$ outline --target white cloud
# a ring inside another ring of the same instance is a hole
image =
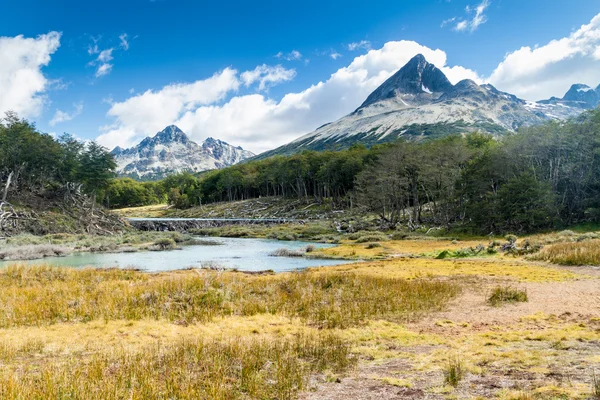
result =
[[[61,34],[57,32],[52,32],[33,38],[26,38],[21,35],[14,37],[0,37],[0,115],[9,110],[15,111],[22,117],[30,117],[38,115],[41,111],[46,100],[45,93],[53,83],[44,76],[41,69],[50,62],[52,54],[59,48]]]
[[[81,114],[83,110],[83,102],[73,103],[74,111],[70,114],[61,110],[57,109],[53,117],[49,123],[50,126],[54,126],[58,123],[69,121],[73,119],[77,116]]]
[[[371,42],[366,40],[362,40],[359,42],[355,42],[348,44],[347,48],[351,51],[354,51],[362,49],[370,50],[371,48]]]
[[[109,74],[112,70],[113,65],[108,63],[103,63],[105,64],[100,64],[97,68],[95,75],[97,77],[101,77]]]
[[[97,61],[102,63],[106,63],[114,59],[113,55],[112,57],[113,48],[109,48],[100,52],[97,58]]]
[[[441,28],[449,24],[453,24],[453,30],[460,32],[467,31],[473,32],[479,28],[479,26],[487,22],[487,17],[485,14],[486,9],[490,6],[490,0],[482,0],[482,2],[475,6],[467,6],[465,9],[467,16],[462,18],[454,17],[442,21]]]
[[[342,57],[342,54],[341,54],[334,50],[333,49],[329,55],[333,60],[337,60],[338,58]]]
[[[129,48],[128,35],[125,33],[119,36],[120,41],[120,45],[126,52]]]
[[[454,22],[457,18],[458,17],[453,17],[442,21],[441,25],[439,26],[443,28],[445,26],[450,23]]]
[[[170,85],[158,91],[149,91],[112,105],[107,115],[115,118],[115,124],[103,128],[104,133],[98,138],[99,142],[108,147],[129,147],[145,136],[152,135],[170,124],[176,124],[195,140],[200,141],[210,135],[256,152],[263,151],[288,142],[356,109],[373,90],[417,54],[421,53],[430,61],[442,69],[454,83],[466,77],[478,78],[476,73],[465,68],[446,66],[446,54],[441,50],[433,50],[412,41],[387,42],[382,48],[357,57],[347,66],[336,71],[328,80],[315,84],[300,92],[287,94],[279,101],[257,94],[236,96],[222,104],[218,104],[228,93],[237,89],[240,83],[259,82],[254,71],[241,74],[237,80],[235,70],[227,69],[209,79],[188,84]],[[201,84],[202,90],[192,88]]]
[[[275,57],[279,59],[283,59],[289,61],[297,61],[302,59],[303,55],[297,50],[293,50],[289,53],[286,53],[280,52],[275,55]]]
[[[244,72],[240,76],[240,78],[247,87],[258,81],[259,83],[259,90],[262,91],[279,83],[292,80],[296,75],[296,71],[293,69],[286,69],[280,65],[274,66],[269,66],[265,64],[258,66],[253,70]]]
[[[112,102],[107,116],[115,118],[115,123],[100,129],[104,132],[97,138],[100,143],[111,148],[117,145],[128,147],[144,137],[155,133],[178,120],[182,113],[222,100],[228,92],[237,90],[240,84],[237,78],[237,71],[227,67],[222,71],[205,80],[200,80],[186,84],[181,83],[168,85],[157,91],[149,90],[143,93],[133,96],[122,102]]]
[[[593,18],[589,24],[584,25],[566,37],[557,40],[553,40],[543,46],[529,47],[528,45],[506,55],[504,59],[492,73],[488,81],[502,90],[515,94],[520,97],[532,100],[538,100],[555,96],[561,97],[573,83],[585,83],[595,88],[600,82],[600,13]]]
[[[472,20],[470,24],[472,33],[474,31],[481,25],[487,21],[487,17],[484,13],[487,8],[488,8],[490,4],[488,0],[483,0],[480,4],[475,7],[475,15]],[[468,6],[467,8],[468,12],[470,9]]]
[[[99,54],[96,58],[89,62],[88,65],[96,67],[95,76],[97,78],[111,74],[114,64],[110,63],[114,58],[113,52],[116,50],[120,50],[127,51],[129,48],[128,35],[125,33],[119,36],[120,43],[118,48],[112,47],[101,50],[98,45],[100,38],[96,38],[92,37],[93,45],[88,45],[88,54],[93,55]]]
[[[467,29],[468,27],[468,22],[466,21],[460,21],[455,25],[454,30],[459,31],[463,31]]]

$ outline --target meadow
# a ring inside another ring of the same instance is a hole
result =
[[[16,264],[0,270],[0,397],[8,399],[296,399],[346,399],[350,392],[358,399],[413,398],[585,399],[593,397],[595,370],[600,368],[600,301],[597,296],[599,274],[594,268],[566,266],[544,255],[558,246],[585,244],[592,249],[595,238],[553,234],[518,239],[516,249],[525,249],[525,241],[544,243],[544,247],[533,255],[498,251],[505,241],[499,240],[490,253],[488,239],[461,240],[440,238],[394,240],[392,236],[364,232],[340,238],[338,247],[310,251],[324,256],[357,259],[356,263],[281,274],[248,274],[243,272],[202,269],[157,273],[114,269],[76,269],[44,266],[32,267]]]

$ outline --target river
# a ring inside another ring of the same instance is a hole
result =
[[[339,260],[313,259],[298,257],[274,257],[269,255],[280,247],[292,250],[303,248],[310,244],[317,248],[332,247],[329,244],[281,241],[268,239],[212,238],[202,237],[199,240],[219,242],[219,245],[193,245],[185,246],[180,250],[173,250],[157,252],[149,251],[142,251],[131,253],[76,253],[63,257],[49,257],[42,259],[26,261],[8,261],[0,263],[0,267],[16,263],[32,265],[48,265],[78,267],[102,267],[137,268],[150,272],[166,271],[182,269],[190,267],[203,267],[214,266],[226,268],[235,268],[245,271],[255,271],[272,270],[276,272],[290,271],[312,267],[344,264],[349,261]]]

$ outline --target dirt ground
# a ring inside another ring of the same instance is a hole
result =
[[[489,398],[512,399],[550,399],[591,398],[592,377],[600,365],[600,269],[593,267],[575,267],[566,269],[577,274],[576,280],[540,283],[474,278],[466,284],[462,295],[453,301],[447,310],[427,316],[419,321],[405,325],[408,330],[424,336],[439,338],[427,345],[427,339],[417,344],[396,343],[392,340],[381,340],[382,345],[389,350],[382,359],[361,358],[356,369],[346,376],[336,377],[316,377],[313,383],[313,390],[302,395],[302,400],[441,399],[485,399]],[[487,304],[486,300],[492,288],[499,284],[509,284],[527,291],[529,302],[493,307]],[[464,376],[455,389],[444,382],[444,372],[453,357],[459,359],[465,371]]]

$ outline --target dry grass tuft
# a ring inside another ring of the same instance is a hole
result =
[[[526,302],[528,301],[528,296],[526,290],[516,288],[509,286],[499,286],[494,288],[488,298],[488,303],[493,306],[496,307],[507,303]]]
[[[593,240],[587,240],[576,242],[568,242],[555,244],[545,248],[533,258],[561,265],[600,265],[600,240],[595,239]]]

